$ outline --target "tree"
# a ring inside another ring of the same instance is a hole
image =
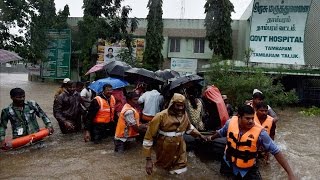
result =
[[[154,71],[159,69],[161,66],[163,62],[163,57],[161,51],[163,47],[164,38],[163,37],[163,25],[162,16],[163,12],[162,9],[162,5],[163,1],[161,0],[149,0],[147,7],[149,8],[149,12],[147,16],[148,26],[147,24],[146,41],[146,46],[143,57],[143,66],[146,68]]]
[[[12,50],[18,53],[22,57],[28,61],[34,63],[39,63],[44,60],[45,60],[44,53],[47,47],[48,41],[46,34],[48,29],[55,28],[61,29],[63,28],[67,28],[67,18],[69,15],[69,8],[66,4],[63,11],[59,11],[57,15],[56,12],[54,0],[2,0],[0,3],[0,48]],[[18,34],[10,33],[10,28],[18,29]]]
[[[23,32],[28,23],[29,18],[28,17],[29,10],[29,6],[27,2],[24,0],[1,0],[0,3],[0,48],[15,51],[17,52],[17,49],[21,49],[20,46],[21,46],[25,43],[25,39],[23,35]],[[9,30],[13,28],[17,30],[18,30],[18,34],[14,34]]]
[[[84,11],[84,15],[83,20],[78,22],[79,29],[81,49],[81,53],[80,58],[84,65],[84,72],[97,61],[95,56],[91,54],[93,45],[94,47],[97,43],[98,39],[103,39],[109,41],[113,43],[121,40],[125,40],[128,50],[131,56],[132,49],[132,45],[133,37],[132,32],[137,28],[138,22],[136,18],[133,18],[129,20],[128,15],[131,10],[130,6],[125,6],[121,8],[121,0],[98,0],[94,1],[90,0],[84,0],[84,4],[83,7]]]
[[[209,41],[209,48],[214,51],[214,55],[221,55],[223,59],[231,59],[233,54],[232,39],[232,33],[231,24],[232,20],[231,17],[231,13],[234,12],[234,7],[232,3],[228,0],[207,0],[205,5],[205,9],[206,17],[205,18],[206,36]]]

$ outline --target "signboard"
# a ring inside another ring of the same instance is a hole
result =
[[[197,68],[197,59],[189,59],[175,58],[171,58],[171,69],[177,71],[181,76],[193,74],[196,74]]]
[[[62,30],[49,30],[47,34],[49,41],[48,47],[46,53],[45,52],[46,59],[42,64],[42,71],[41,76],[44,78],[49,78],[60,79],[69,78],[70,76],[70,69],[71,47],[71,33],[70,29],[66,29]]]
[[[111,43],[101,39],[97,42],[99,42],[98,49],[98,55],[97,64],[100,63],[107,62],[113,60],[120,60],[118,56],[122,49],[127,49],[126,45],[124,41],[120,41],[115,43]],[[133,49],[132,56],[136,58],[137,61],[141,62],[143,58],[144,46],[144,39],[142,39],[138,38],[133,41],[132,46]]]
[[[294,64],[303,65],[305,64],[304,57],[304,37],[306,21],[310,7],[311,0],[255,0],[253,6],[251,24],[250,43],[250,47],[253,51],[252,55],[250,58],[250,62],[274,63],[281,64]]]

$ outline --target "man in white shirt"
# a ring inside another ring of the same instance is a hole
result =
[[[141,123],[149,123],[158,112],[160,112],[162,103],[163,103],[163,97],[158,91],[156,87],[151,87],[149,90],[144,93],[139,97],[138,102],[140,104],[144,104],[144,107],[142,113]]]
[[[84,87],[80,93],[81,99],[82,99],[85,111],[87,111],[88,107],[89,107],[92,100],[92,90],[88,87],[90,83],[88,80],[85,84],[85,89]]]

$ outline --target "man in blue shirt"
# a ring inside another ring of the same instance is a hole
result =
[[[254,110],[250,105],[246,105],[239,107],[237,116],[233,116],[224,126],[208,139],[212,140],[219,137],[227,137],[227,147],[225,152],[224,159],[221,163],[221,167],[220,172],[223,175],[236,177],[234,178],[239,179],[262,179],[256,164],[257,151],[261,145],[266,151],[269,151],[273,155],[274,155],[280,165],[284,168],[288,175],[288,179],[296,179],[287,161],[281,152],[279,148],[272,140],[263,127],[254,123]]]

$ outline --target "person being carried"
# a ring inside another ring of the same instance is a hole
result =
[[[202,139],[206,140],[206,137],[200,134],[194,127],[190,122],[187,114],[185,108],[185,97],[181,94],[175,93],[172,98],[169,104],[168,108],[156,114],[156,115],[150,123],[144,138],[143,143],[143,148],[144,154],[146,158],[146,171],[148,175],[152,174],[153,170],[153,163],[151,157],[151,148],[154,144],[155,139],[157,143],[155,147],[156,154],[156,158],[155,165],[169,171],[172,174],[179,174],[187,171],[187,161],[186,144],[183,137],[184,133],[190,134],[195,137],[198,137]]]
[[[53,114],[57,121],[58,121],[60,129],[63,134],[78,132],[81,130],[81,114],[82,110],[80,104],[81,101],[79,93],[75,93],[76,85],[77,84],[71,81],[70,81],[66,84],[66,88],[65,91],[58,96],[54,101],[53,106]]]
[[[12,135],[13,139],[21,137],[38,132],[39,132],[40,128],[36,118],[37,116],[42,119],[46,127],[49,131],[49,134],[53,134],[54,130],[50,120],[46,114],[41,108],[38,103],[32,100],[26,101],[25,98],[25,91],[20,88],[13,88],[10,92],[10,96],[12,100],[12,103],[1,111],[0,132],[0,138],[2,148],[5,144],[5,138],[8,121],[10,121],[12,130]]]
[[[227,137],[227,144],[224,157],[221,162],[221,166],[220,173],[226,176],[231,176],[237,179],[262,179],[260,174],[256,163],[256,159],[259,147],[261,146],[267,151],[274,155],[274,156],[278,162],[284,169],[287,173],[289,179],[295,179],[295,176],[287,161],[277,145],[273,141],[263,127],[259,125],[254,122],[254,110],[250,105],[245,105],[238,108],[238,115],[233,117],[219,130],[213,135],[208,138],[208,139],[212,140],[219,137]]]
[[[112,94],[112,86],[109,84],[104,84],[102,93],[95,97],[90,104],[86,120],[84,124],[85,133],[84,138],[85,142],[92,140],[95,144],[100,143],[102,139],[106,138],[108,134],[107,130],[113,128],[112,124],[113,122],[114,115],[115,99]]]
[[[135,139],[139,134],[139,132],[138,134],[140,122],[139,121],[140,117],[139,113],[136,108],[135,108],[138,103],[139,94],[138,94],[134,92],[129,92],[127,95],[127,102],[123,107],[120,113],[120,115],[117,123],[115,135],[114,139],[115,149],[114,151],[117,152],[122,153],[127,149],[131,142],[135,141]]]

